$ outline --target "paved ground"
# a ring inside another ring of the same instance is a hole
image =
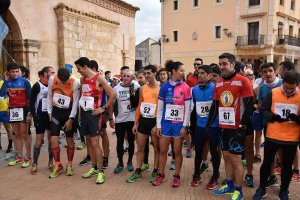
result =
[[[193,171],[193,159],[184,159],[181,175],[182,181],[182,186],[178,188],[173,188],[170,186],[172,178],[173,172],[168,170],[165,172],[168,179],[165,183],[158,187],[152,186],[148,181],[150,172],[144,174],[144,179],[134,183],[128,184],[125,180],[130,173],[124,170],[122,173],[117,175],[113,174],[113,169],[117,163],[115,147],[116,143],[116,136],[111,134],[113,130],[109,130],[109,134],[111,145],[111,151],[109,163],[109,168],[105,170],[106,178],[106,182],[102,185],[95,185],[95,177],[88,179],[82,179],[81,175],[89,169],[89,166],[79,166],[78,164],[85,154],[85,150],[75,152],[74,165],[75,173],[73,177],[69,177],[62,175],[55,179],[51,180],[48,178],[47,161],[48,156],[45,150],[46,144],[43,148],[39,162],[39,171],[35,176],[29,175],[29,169],[21,169],[20,166],[8,167],[4,158],[0,158],[0,200],[62,200],[84,200],[115,199],[117,200],[124,199],[128,200],[135,199],[151,200],[156,199],[170,199],[174,200],[189,199],[199,199],[204,200],[213,199],[220,200],[229,198],[228,196],[224,197],[216,197],[211,195],[211,192],[206,190],[205,186],[211,175],[211,171],[202,176],[203,182],[199,187],[194,188],[190,186],[191,179]],[[291,183],[290,192],[290,199],[296,200],[300,199],[300,182]],[[267,199],[277,199],[277,195],[279,187],[268,189],[268,195]],[[251,199],[255,189],[251,188],[244,187],[245,200]],[[66,163],[66,154],[63,146],[61,149],[61,157],[62,163]],[[257,187],[258,179],[257,175],[259,166],[257,163],[255,166],[255,187]],[[6,149],[6,135],[2,134],[2,146]],[[224,174],[223,164],[222,163],[221,176],[220,180],[223,180]],[[150,156],[150,164],[152,161],[152,156]],[[127,155],[125,155],[124,160],[127,159]],[[0,130],[3,134],[6,131]]]

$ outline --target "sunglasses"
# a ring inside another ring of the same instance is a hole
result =
[[[248,74],[245,76],[254,76],[254,74]]]
[[[202,64],[196,63],[194,63],[194,66],[198,66],[196,67],[201,66],[202,66]]]

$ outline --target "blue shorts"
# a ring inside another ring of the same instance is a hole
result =
[[[180,137],[180,133],[182,126],[183,128],[183,124],[182,122],[180,123],[173,123],[170,121],[162,120],[162,136],[169,137]]]
[[[9,123],[9,115],[7,111],[3,111],[1,112],[0,113],[0,122],[5,123]]]
[[[252,125],[254,130],[263,130],[263,118],[261,114],[262,113],[253,112],[252,119]]]

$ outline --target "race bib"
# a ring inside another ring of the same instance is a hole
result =
[[[165,120],[178,121],[183,121],[184,111],[184,106],[182,105],[172,105],[168,104],[166,105]]]
[[[10,122],[16,122],[23,121],[24,119],[23,108],[13,108],[11,109],[10,110]]]
[[[156,109],[156,104],[149,103],[143,102],[142,102],[140,107],[140,111],[143,117],[148,118],[154,118]]]
[[[42,98],[42,112],[47,112],[47,98]]]
[[[208,117],[210,108],[212,103],[212,101],[207,101],[205,102],[196,102],[196,110],[197,114],[201,117]]]
[[[123,114],[129,114],[131,110],[131,108],[130,101],[128,100],[124,101],[121,101],[121,110]]]
[[[84,111],[87,111],[94,110],[94,97],[82,96],[79,101],[79,104]]]
[[[55,93],[53,97],[53,100],[55,104],[57,107],[66,109],[69,108],[70,104],[70,102],[71,98],[67,96]]]
[[[292,113],[297,115],[298,111],[298,106],[294,104],[289,104],[275,103],[275,113],[281,116],[281,118],[286,119],[289,114],[293,114]]]
[[[235,112],[233,107],[219,107],[219,124],[224,125],[236,126],[235,125]]]

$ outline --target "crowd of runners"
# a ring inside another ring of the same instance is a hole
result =
[[[184,156],[190,159],[194,155],[193,176],[189,178],[191,187],[198,187],[202,181],[201,176],[211,167],[212,171],[210,180],[204,180],[206,190],[212,190],[212,195],[228,195],[231,200],[240,200],[244,198],[242,186],[254,187],[253,170],[253,163],[261,163],[258,187],[256,192],[253,188],[253,200],[260,200],[267,196],[267,188],[280,185],[279,199],[289,199],[289,184],[294,181],[300,181],[299,167],[300,104],[299,81],[300,77],[291,61],[284,61],[277,66],[273,63],[264,63],[256,71],[250,63],[238,62],[233,54],[224,53],[218,57],[220,63],[204,64],[201,58],[194,59],[194,72],[186,73],[184,64],[178,61],[167,61],[163,67],[149,65],[137,72],[132,71],[128,66],[123,66],[119,75],[112,76],[110,71],[100,72],[97,62],[84,57],[79,58],[73,65],[67,64],[57,71],[51,66],[44,67],[39,73],[39,80],[32,85],[28,79],[30,73],[28,69],[15,63],[9,64],[4,78],[0,82],[0,120],[6,129],[9,141],[5,156],[9,166],[19,166],[30,169],[30,174],[35,175],[40,169],[38,160],[43,143],[47,146],[49,158],[48,165],[50,173],[48,177],[52,179],[64,173],[68,176],[73,176],[73,160],[75,149],[81,150],[86,149],[86,157],[78,164],[82,165],[91,164],[90,169],[81,176],[88,179],[96,175],[96,184],[104,184],[106,177],[104,171],[108,166],[110,149],[116,149],[118,162],[113,173],[118,174],[125,170],[131,172],[125,181],[132,183],[143,178],[143,173],[152,169],[149,180],[152,185],[158,186],[166,182],[165,171],[168,156],[172,156],[170,168],[174,173],[171,187],[179,187],[181,183],[180,173],[183,161],[183,145],[188,146]],[[107,125],[114,129],[117,141],[116,147],[110,147],[107,132]],[[60,160],[62,134],[65,134],[67,161]],[[224,180],[220,180],[220,164],[223,157],[225,168]],[[154,163],[148,164],[149,147],[153,147]],[[35,127],[35,139],[33,146],[30,126]],[[74,137],[80,135],[80,144],[76,147]],[[81,77],[75,77],[72,73],[76,68]],[[124,152],[128,152],[128,159],[124,161]],[[246,172],[244,177],[244,167]],[[280,178],[275,176],[280,174]]]

